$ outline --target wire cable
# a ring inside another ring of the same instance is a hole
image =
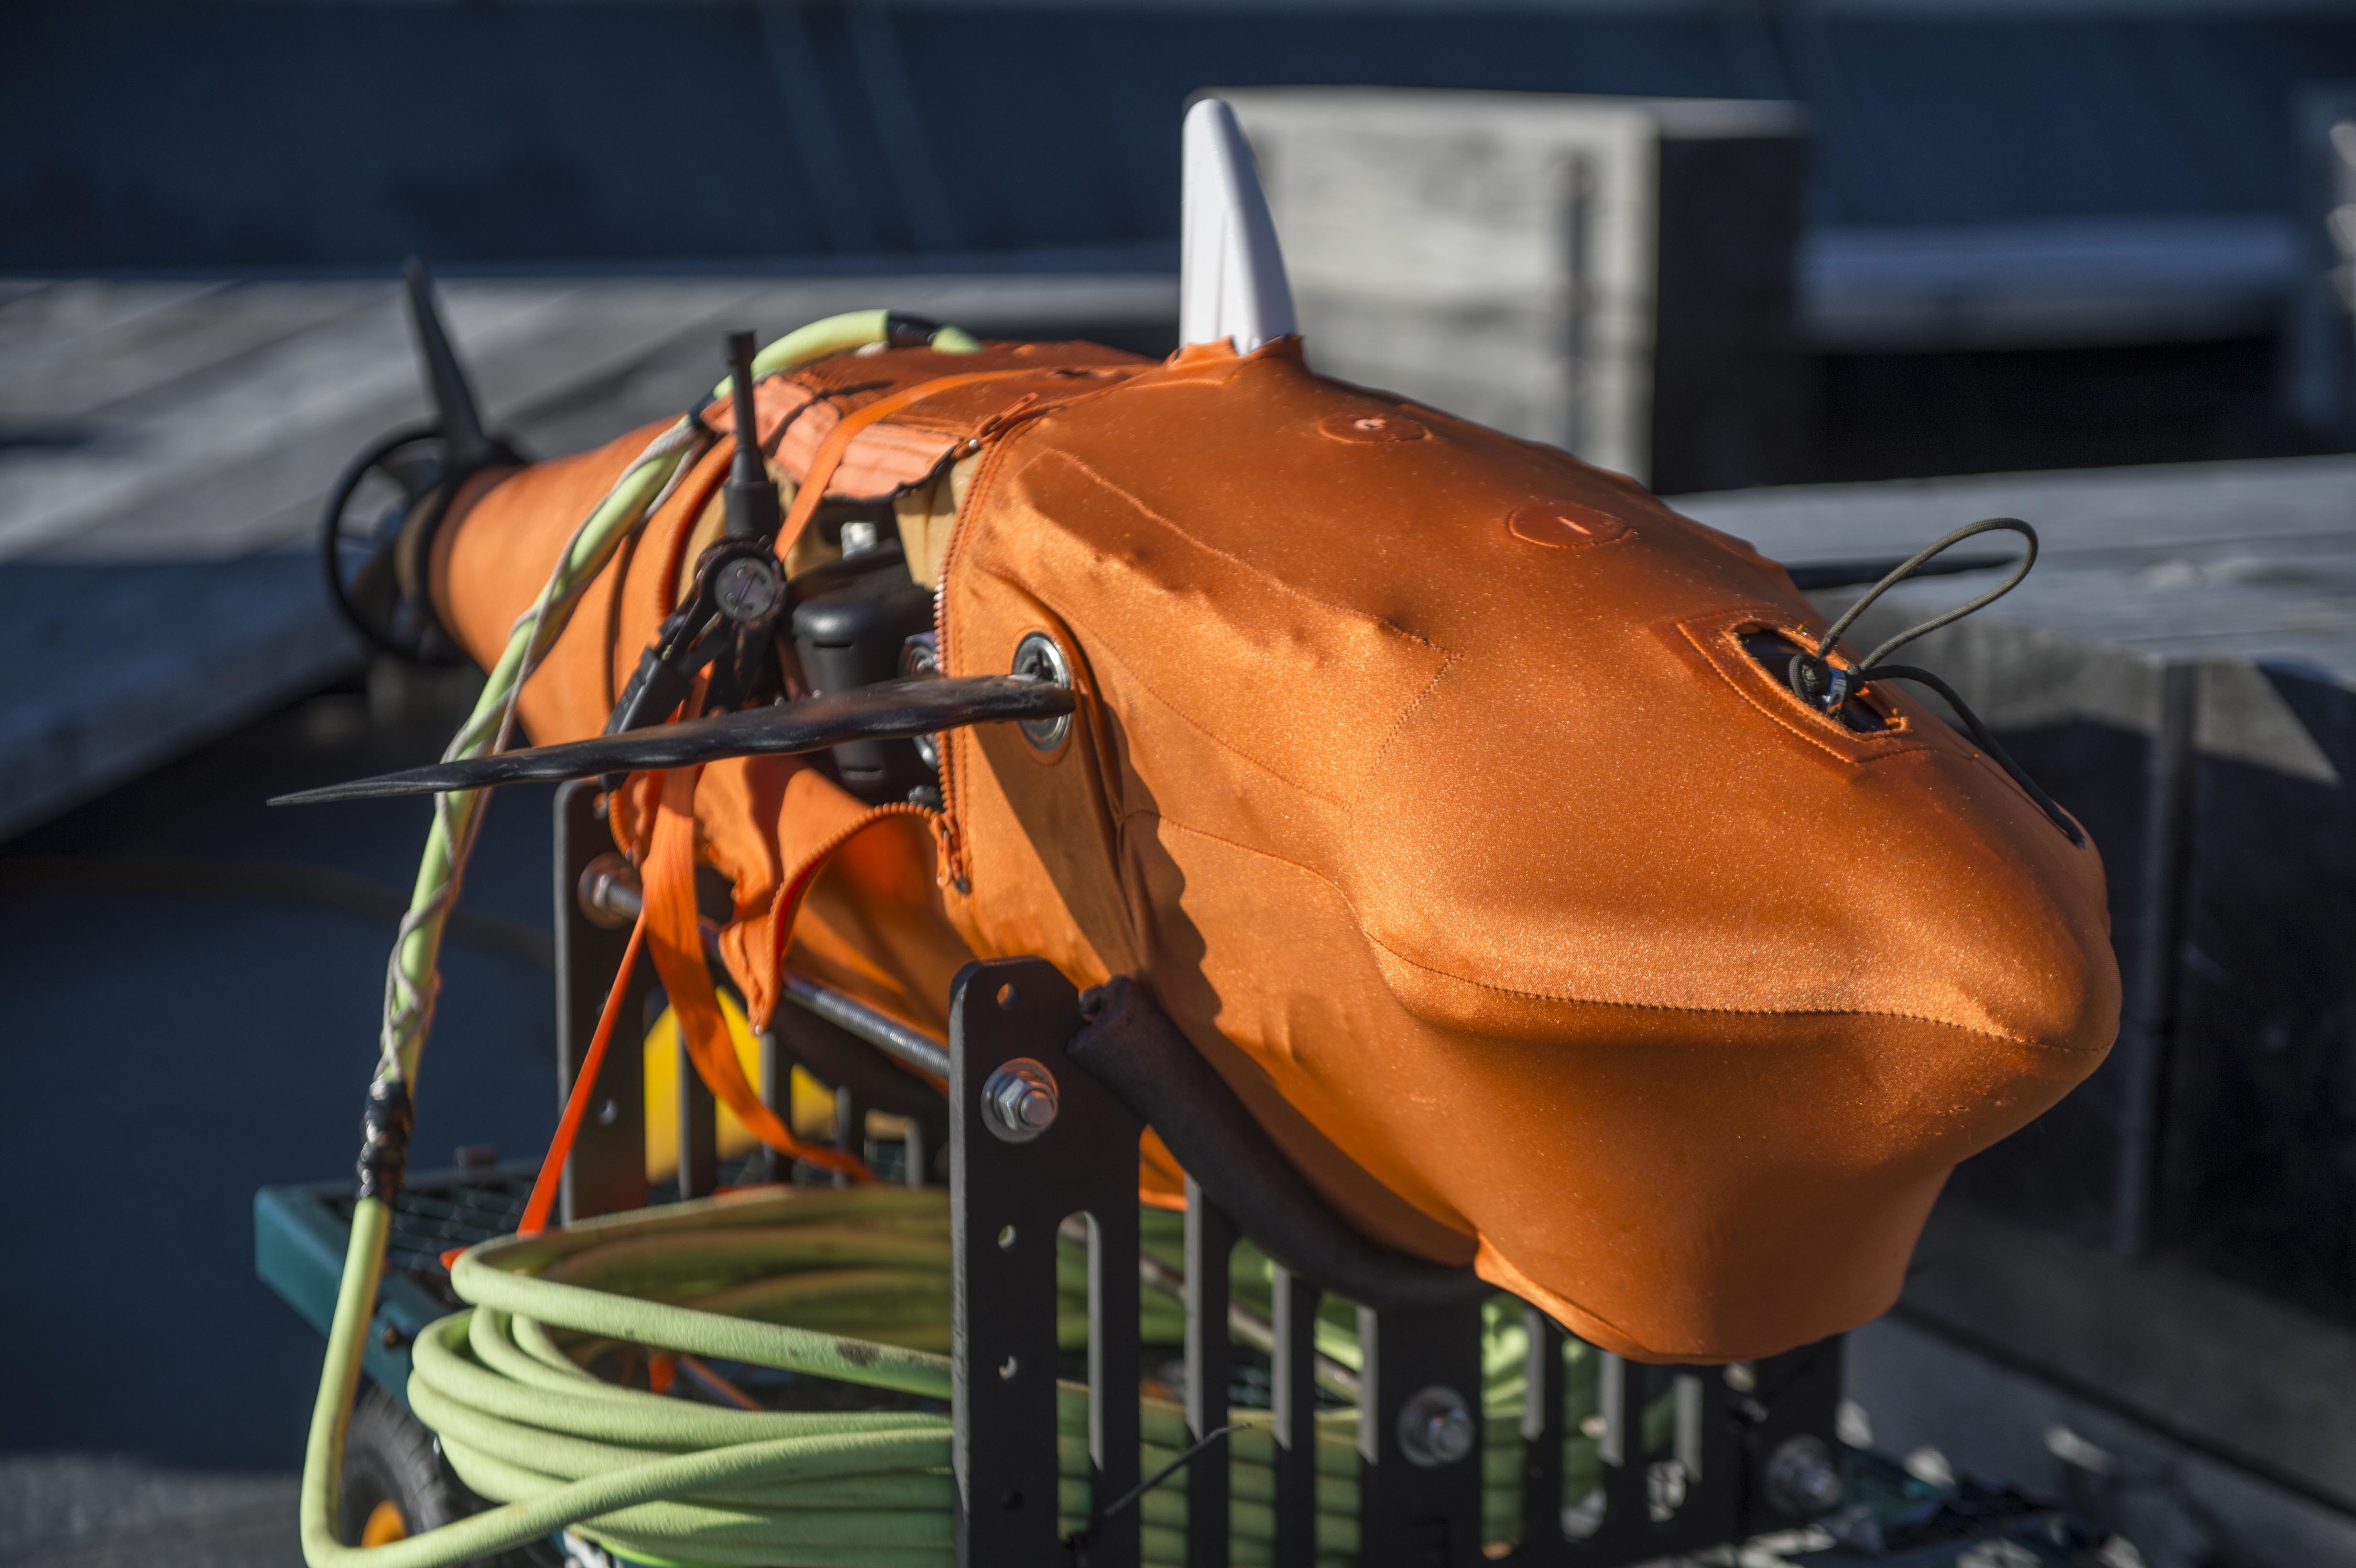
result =
[[[1950,705],[1980,746],[2075,847],[2086,845],[2083,829],[2000,744],[1962,697],[1942,677],[1920,667],[1883,665],[1880,661],[1904,645],[1968,616],[2008,594],[2025,579],[2037,561],[2040,543],[2033,528],[2022,519],[1994,517],[1955,529],[1892,568],[1846,610],[1823,634],[1813,651],[1792,656],[1785,678],[1802,700],[1827,714],[1837,716],[1847,699],[1875,678],[1905,680],[1928,686]],[[2009,576],[1991,590],[1901,632],[1847,667],[1835,667],[1828,656],[1842,636],[1888,590],[1922,572],[1939,554],[1967,539],[1998,529],[2020,534],[2028,547]]]
[[[468,1308],[432,1324],[415,1341],[409,1399],[466,1485],[498,1507],[392,1548],[339,1550],[342,1561],[381,1568],[446,1568],[567,1529],[637,1563],[722,1568],[951,1568],[956,1494],[950,1466],[950,1255],[948,1195],[937,1189],[777,1188],[599,1218],[536,1237],[509,1236],[478,1244],[455,1260],[451,1283]],[[1517,1416],[1526,1363],[1518,1307],[1491,1313],[1484,1335],[1484,1534],[1501,1540],[1518,1528],[1522,1442]],[[1142,1488],[1114,1506],[1141,1509],[1145,1563],[1178,1568],[1186,1561],[1183,1465],[1203,1452],[1176,1401],[1141,1398]],[[1233,1560],[1242,1568],[1273,1562],[1276,1449],[1269,1411],[1235,1409],[1226,1415]],[[1359,1494],[1355,1409],[1322,1411],[1316,1420],[1320,1562],[1355,1553]],[[1058,1383],[1059,1525],[1067,1535],[1086,1529],[1091,1513],[1086,1388]],[[703,1359],[727,1385],[804,1407],[751,1410],[634,1387],[650,1350]],[[1056,1251],[1058,1340],[1069,1351],[1085,1346],[1088,1325],[1086,1246],[1064,1242]],[[1592,1377],[1566,1380],[1566,1497],[1586,1496],[1598,1474],[1595,1441],[1571,1434],[1593,1400]],[[1146,1343],[1174,1344],[1184,1337],[1180,1298],[1151,1288],[1141,1294],[1139,1332]],[[1268,1289],[1266,1260],[1248,1249],[1237,1255],[1237,1295]],[[1357,1363],[1355,1328],[1321,1318],[1322,1348]],[[1177,1216],[1149,1216],[1148,1247],[1170,1253],[1183,1245]],[[1573,1344],[1571,1365],[1593,1372],[1593,1352]]]
[[[361,1551],[337,1541],[334,1523],[346,1436],[360,1370],[360,1339],[373,1313],[393,1197],[405,1159],[416,1072],[438,988],[438,957],[487,798],[485,790],[439,794],[414,884],[387,962],[378,1068],[370,1086],[358,1200],[306,1451],[301,1500],[301,1532],[306,1562],[314,1568],[357,1563]],[[513,734],[521,688],[567,625],[583,594],[628,539],[671,496],[712,437],[692,411],[654,438],[575,528],[531,607],[519,616],[473,709],[444,754],[449,762],[503,750]],[[980,343],[958,330],[876,309],[828,318],[788,334],[754,359],[755,376],[780,374],[830,355],[880,344],[926,343],[946,353],[974,353]],[[418,1548],[418,1562],[439,1561],[434,1533],[382,1552]],[[468,1545],[445,1561],[466,1562],[494,1549]],[[404,1558],[381,1560],[387,1568],[402,1568]]]

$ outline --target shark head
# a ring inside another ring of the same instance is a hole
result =
[[[1774,1353],[1860,1324],[1890,1305],[1925,1215],[1952,1167],[2042,1113],[2101,1061],[2120,1005],[2098,854],[1931,710],[1879,681],[1829,712],[1795,696],[1785,673],[1824,623],[1776,563],[1665,507],[1631,480],[1405,400],[1318,376],[1304,360],[1274,228],[1232,112],[1210,100],[1188,112],[1181,350],[1160,365],[1088,345],[1000,344],[960,355],[882,343],[762,383],[762,441],[805,489],[895,509],[908,566],[937,589],[938,665],[952,677],[1055,667],[1075,697],[1067,720],[954,729],[942,738],[942,886],[910,804],[869,807],[802,758],[742,755],[707,766],[695,805],[701,853],[736,884],[723,952],[756,1017],[772,1005],[787,947],[881,1008],[937,1028],[950,975],[973,955],[1044,955],[1077,984],[1135,976],[1329,1201],[1367,1234],[1428,1259],[1470,1264],[1600,1346],[1644,1360],[1719,1361]],[[684,475],[524,690],[519,709],[536,741],[594,736],[720,522],[728,453],[717,447]],[[442,528],[430,553],[437,613],[477,658],[494,659],[575,528],[656,432],[497,478]],[[625,791],[611,821],[626,846],[644,847]],[[786,891],[814,887],[798,927]]]
[[[2099,859],[1930,709],[1880,683],[1830,715],[1795,697],[1783,671],[1824,624],[1778,565],[1572,456],[1314,374],[1303,361],[1272,225],[1231,112],[1205,101],[1189,112],[1181,352],[1167,364],[1011,434],[974,491],[943,597],[953,671],[1006,670],[1023,637],[1054,637],[1082,698],[1070,731],[1048,749],[1007,728],[960,732],[950,773],[972,873],[953,911],[983,950],[1046,953],[1076,976],[1136,974],[1327,1196],[1369,1232],[1412,1252],[1464,1261],[1606,1348],[1653,1360],[1720,1360],[1773,1352],[1856,1326],[1889,1307],[1926,1212],[1953,1165],[2037,1116],[2100,1061],[2119,1007]]]

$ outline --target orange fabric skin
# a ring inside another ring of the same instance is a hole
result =
[[[997,382],[930,416],[983,445],[943,571],[943,654],[949,674],[1002,673],[1023,634],[1044,629],[1064,645],[1081,697],[1068,740],[1043,756],[1011,725],[952,732],[943,785],[962,888],[932,889],[929,837],[905,817],[872,822],[820,773],[777,761],[713,765],[695,803],[701,852],[738,881],[729,965],[749,996],[775,994],[759,926],[828,839],[854,837],[807,896],[792,960],[934,1029],[963,955],[1042,953],[1080,985],[1136,974],[1327,1197],[1369,1232],[1431,1258],[1467,1261],[1602,1347],[1643,1360],[1713,1361],[1764,1355],[1857,1326],[1886,1309],[1947,1170],[2048,1108],[2102,1060],[2119,1007],[2097,853],[2071,844],[1997,767],[1901,690],[1873,689],[1892,728],[1861,736],[1804,707],[1735,640],[1747,628],[1821,629],[1781,568],[1569,456],[1312,375],[1288,339],[1247,357],[1200,347],[1153,368],[1092,349],[1087,386]],[[536,591],[559,543],[645,438],[515,475],[444,531],[440,603],[479,657]],[[683,491],[623,563],[617,612],[592,596],[523,702],[536,741],[594,733],[672,590],[676,542],[702,503]],[[833,360],[795,379],[835,406],[988,363],[907,351]],[[638,842],[643,804],[622,804],[616,830]]]

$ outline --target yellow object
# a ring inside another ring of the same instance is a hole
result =
[[[378,1502],[364,1521],[359,1544],[363,1547],[378,1547],[408,1539],[409,1531],[405,1518],[397,1503],[388,1499]]]
[[[646,1172],[648,1181],[674,1179],[678,1164],[679,1034],[675,1015],[668,1007],[650,1029],[644,1041],[644,1096],[646,1136]],[[789,1120],[798,1136],[829,1138],[834,1127],[834,1100],[830,1092],[798,1066],[793,1072]],[[721,1007],[739,1063],[751,1083],[762,1083],[759,1043],[737,998],[723,990],[720,996]],[[718,1151],[723,1159],[739,1157],[755,1147],[755,1140],[723,1104],[718,1106]]]

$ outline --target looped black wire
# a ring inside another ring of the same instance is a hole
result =
[[[1794,654],[1788,667],[1788,682],[1803,701],[1836,716],[1852,692],[1872,678],[1905,679],[1931,687],[1955,710],[1979,745],[2077,847],[2086,842],[2082,829],[2009,755],[1955,690],[1941,677],[1919,667],[1882,666],[1879,661],[1903,645],[1957,621],[1997,601],[2019,584],[2037,562],[2040,545],[2035,529],[2022,519],[1994,517],[1955,529],[1892,569],[1861,596],[1825,632],[1813,653]],[[2011,574],[1994,589],[1898,634],[1845,669],[1830,667],[1827,656],[1846,631],[1887,591],[1913,575],[1936,556],[1966,539],[1993,530],[2015,531],[2026,540],[2026,552]]]
[[[1872,672],[1876,677],[1911,680],[1929,687],[1938,693],[1964,720],[1978,746],[1992,757],[2075,846],[2083,847],[2086,841],[2082,829],[1993,737],[1975,712],[1944,678],[1917,667],[1884,666]]]

